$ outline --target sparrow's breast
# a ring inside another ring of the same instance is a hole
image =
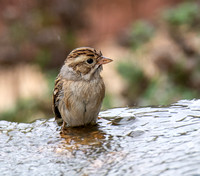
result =
[[[101,107],[102,101],[104,97],[105,93],[105,87],[102,79],[91,81],[86,81],[68,82],[64,92],[65,101],[65,107],[66,107],[64,115],[64,120],[71,126],[78,126],[96,122],[97,117]]]

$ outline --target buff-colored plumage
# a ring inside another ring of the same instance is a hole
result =
[[[81,126],[91,124],[96,124],[98,114],[100,110],[101,106],[105,93],[105,86],[102,77],[99,75],[102,69],[102,65],[111,62],[112,60],[102,56],[101,52],[97,52],[95,49],[88,47],[82,47],[74,50],[70,53],[65,61],[55,82],[55,86],[53,94],[53,111],[55,115],[55,119],[58,121],[63,121],[63,128],[67,123],[67,126]]]

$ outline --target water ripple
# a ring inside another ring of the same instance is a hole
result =
[[[179,175],[183,176],[196,175],[200,175],[200,140],[199,136],[200,132],[200,100],[182,100],[168,107],[119,108],[116,108],[101,112],[98,126],[94,126],[78,128],[68,128],[64,133],[60,134],[60,127],[55,123],[53,119],[47,120],[38,120],[32,124],[0,121],[0,175],[82,175],[140,175],[144,176],[155,175]]]

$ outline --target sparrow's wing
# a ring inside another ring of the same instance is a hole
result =
[[[62,85],[63,83],[61,78],[58,74],[58,76],[55,81],[55,85],[53,93],[53,103],[52,107],[55,117],[55,121],[56,119],[57,123],[62,123],[62,118],[58,108],[60,99],[61,99],[63,93],[62,90]]]

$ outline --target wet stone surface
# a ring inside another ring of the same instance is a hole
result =
[[[147,176],[158,175],[167,176],[171,175],[192,176],[196,176],[200,175],[200,100],[183,100],[168,107],[125,108],[117,108],[101,112],[99,121],[97,126],[81,128],[70,128],[65,131],[65,134],[60,134],[60,127],[55,123],[53,119],[47,120],[39,120],[30,124],[0,121],[0,175],[41,175],[107,175],[128,175]]]

